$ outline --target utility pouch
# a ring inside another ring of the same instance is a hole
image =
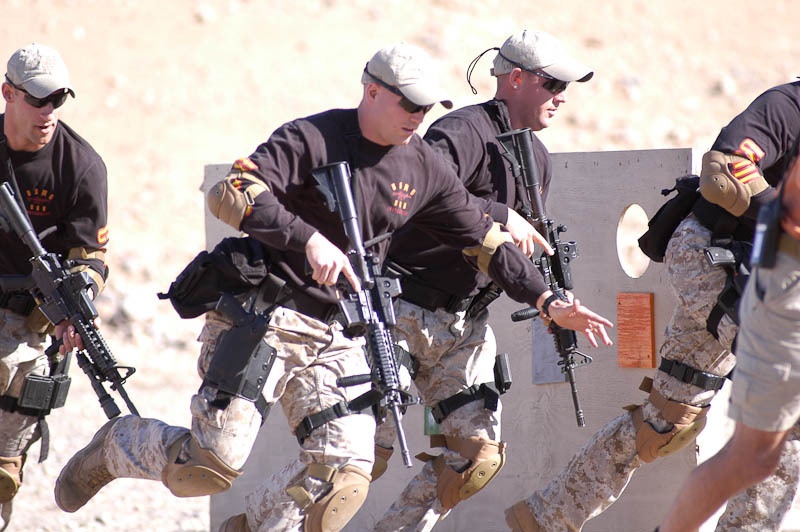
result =
[[[17,403],[19,407],[40,410],[47,412],[52,409],[64,406],[71,382],[71,378],[65,375],[59,375],[52,377],[35,374],[30,374],[25,377],[22,390]]]
[[[507,353],[501,353],[496,356],[494,368],[494,381],[499,393],[502,394],[510,389],[512,381],[509,358]]]
[[[757,220],[753,244],[751,259],[751,266],[758,266],[765,269],[773,268],[775,264],[781,231],[780,221],[781,213],[781,197],[779,196],[760,208]]]
[[[269,253],[261,243],[251,237],[229,237],[224,239],[210,252],[202,251],[189,263],[170,286],[167,292],[158,294],[159,299],[169,299],[178,314],[185,319],[194,318],[214,309],[223,293],[238,295],[257,287],[267,276],[269,269]]]
[[[269,316],[245,311],[234,297],[224,293],[216,309],[232,320],[235,326],[221,334],[204,379],[204,385],[212,386],[223,392],[256,402],[259,398],[277,354],[276,350],[263,340],[268,328]]]
[[[652,260],[656,262],[663,262],[668,243],[675,230],[683,219],[690,213],[693,206],[700,196],[699,189],[699,176],[693,175],[688,175],[676,179],[675,187],[668,189],[662,189],[661,194],[668,197],[672,192],[678,192],[675,196],[665,202],[648,222],[648,229],[638,240],[640,249]]]

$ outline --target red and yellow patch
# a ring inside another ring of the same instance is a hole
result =
[[[739,145],[735,153],[746,158],[754,163],[758,163],[765,155],[764,150],[753,140],[749,138],[745,138]]]
[[[257,165],[251,160],[247,157],[243,158],[237,159],[234,163],[233,167],[238,170],[247,172],[248,171],[252,171],[258,169]]]
[[[749,160],[740,160],[735,162],[729,163],[729,167],[732,175],[743,184],[747,184],[752,181],[761,177],[761,175],[754,163]]]
[[[109,231],[107,226],[104,226],[97,231],[97,241],[101,246],[107,244],[109,237]]]

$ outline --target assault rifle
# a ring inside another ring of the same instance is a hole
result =
[[[68,261],[62,262],[57,255],[47,252],[43,247],[26,214],[21,208],[9,183],[4,181],[0,187],[0,230],[15,232],[31,251],[32,273],[24,276],[0,276],[0,286],[4,291],[27,290],[34,299],[47,319],[54,325],[67,319],[82,340],[84,347],[76,356],[79,365],[88,377],[106,416],[110,419],[119,415],[120,411],[114,400],[107,392],[103,383],[110,382],[111,389],[117,391],[133,415],[139,415],[123,386],[127,378],[135,372],[135,368],[118,365],[108,346],[94,322],[98,314],[87,292],[92,283],[86,272],[71,272]]]
[[[346,282],[338,287],[340,294],[339,305],[347,323],[345,334],[352,337],[364,335],[372,373],[339,378],[339,386],[349,386],[372,382],[372,390],[355,401],[367,407],[382,402],[393,416],[404,463],[408,468],[413,466],[401,420],[403,408],[414,403],[408,394],[401,389],[394,343],[390,328],[397,324],[392,299],[401,293],[399,279],[381,276],[380,259],[365,250],[387,237],[380,237],[364,243],[360,230],[350,182],[350,171],[347,162],[337,162],[313,170],[312,174],[325,198],[327,207],[332,211],[338,211],[352,248],[348,253],[351,264],[361,283],[361,289],[357,292]]]
[[[540,180],[533,153],[531,131],[528,127],[500,134],[497,138],[505,150],[504,156],[510,161],[514,176],[522,179],[528,200],[524,206],[521,213],[548,242],[554,251],[552,257],[543,252],[534,262],[540,270],[549,289],[562,300],[567,301],[566,291],[571,290],[573,286],[571,262],[579,257],[576,242],[565,242],[560,239],[560,234],[568,229],[563,225],[557,225],[545,213],[540,191]],[[591,357],[577,350],[577,334],[573,331],[559,326],[552,320],[549,327],[553,336],[556,349],[561,359],[559,363],[569,382],[578,426],[585,427],[585,421],[578,397],[574,374],[574,368],[593,362]],[[511,317],[512,321],[521,321],[535,317],[540,313],[534,307],[512,313]]]

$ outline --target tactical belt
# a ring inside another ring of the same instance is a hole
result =
[[[11,291],[0,293],[0,308],[6,309],[19,315],[28,317],[36,306],[36,303],[32,296],[26,291]]]
[[[402,293],[400,297],[404,300],[431,311],[435,311],[439,309],[443,309],[451,313],[467,310],[472,302],[474,298],[472,297],[455,296],[445,292],[419,283],[411,277],[407,276],[402,276],[401,281]]]
[[[717,391],[722,388],[726,377],[719,376],[693,368],[680,362],[662,358],[659,368],[659,370],[664,372],[680,381],[697,386],[706,391]]]
[[[288,308],[326,323],[342,318],[338,304],[322,302],[291,286],[271,272],[261,285],[260,289],[263,300],[283,307]]]
[[[709,202],[705,198],[700,197],[693,206],[692,211],[703,226],[710,230],[714,235],[721,236],[729,236],[735,240],[752,242],[754,235],[754,227],[742,221],[742,219],[734,216],[721,207]]]

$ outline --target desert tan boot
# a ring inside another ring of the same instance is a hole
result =
[[[83,506],[104,486],[116,478],[108,471],[105,460],[104,441],[113,426],[121,418],[115,418],[110,420],[98,430],[88,445],[75,454],[61,471],[55,485],[54,493],[56,502],[59,508],[66,512],[75,512]]]
[[[219,528],[219,532],[251,532],[246,518],[246,514],[242,513],[230,517],[223,522]]]

